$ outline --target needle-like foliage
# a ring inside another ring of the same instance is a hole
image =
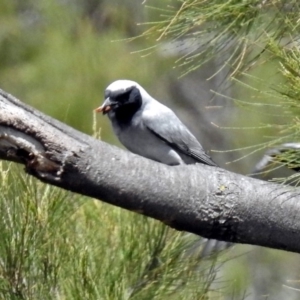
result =
[[[45,185],[25,175],[14,166],[0,164],[0,208],[1,212],[0,225],[0,299],[170,299],[202,299],[209,295],[216,296],[222,294],[215,288],[210,286],[215,279],[218,263],[202,260],[200,254],[201,248],[190,250],[199,238],[174,231],[156,221],[109,206],[98,201],[89,200],[57,188]]]
[[[172,41],[174,47],[179,47],[178,51],[183,53],[176,63],[183,69],[183,75],[197,69],[207,61],[221,57],[225,58],[224,64],[231,67],[231,76],[236,75],[255,65],[268,48],[270,39],[282,43],[290,44],[292,38],[299,34],[299,15],[300,5],[297,0],[286,1],[282,0],[269,1],[265,0],[211,0],[179,0],[173,2],[174,6],[169,6],[161,10],[161,16],[162,20],[148,24],[149,28],[141,35],[145,37],[154,36],[158,44],[163,41]]]

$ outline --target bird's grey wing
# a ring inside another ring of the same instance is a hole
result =
[[[192,158],[197,162],[198,162],[212,166],[217,166],[215,162],[207,155],[199,142],[173,112],[166,107],[164,105],[162,110],[160,107],[160,113],[153,114],[154,110],[149,110],[144,113],[142,118],[143,122],[147,129],[174,149],[183,154]]]

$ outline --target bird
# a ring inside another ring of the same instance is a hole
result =
[[[207,165],[216,167],[217,165],[205,151],[197,139],[181,121],[172,110],[155,99],[140,85],[134,81],[124,79],[112,82],[105,90],[104,97],[105,99],[102,105],[95,109],[96,112],[107,115],[111,122],[113,130],[121,143],[131,152],[147,158],[170,166],[201,163]]]
[[[200,143],[196,138],[182,122],[172,110],[155,99],[140,85],[134,81],[124,79],[114,81],[105,89],[104,96],[105,99],[102,105],[95,109],[96,112],[107,115],[111,122],[113,130],[121,143],[130,151],[136,154],[161,163],[172,166],[199,163],[214,167],[218,166],[204,150]],[[231,246],[231,243],[209,239],[205,239],[201,253],[201,257],[206,257],[225,249]]]

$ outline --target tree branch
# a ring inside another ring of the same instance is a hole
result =
[[[238,243],[245,243],[292,251],[300,253],[300,198],[298,189],[266,182],[229,172],[223,169],[198,164],[172,167],[151,161],[95,139],[35,110],[0,90],[0,159],[8,160],[24,164],[28,173],[45,182],[78,193],[99,199],[109,203],[159,220],[174,228],[194,233],[205,237]]]

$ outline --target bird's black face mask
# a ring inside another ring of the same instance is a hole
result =
[[[113,111],[116,117],[119,122],[124,123],[130,122],[133,116],[138,110],[142,104],[142,97],[140,92],[138,88],[134,86],[130,87],[125,90],[119,90],[115,91],[105,90],[105,101],[100,107],[95,110],[97,112],[101,112],[106,115],[109,111]]]

